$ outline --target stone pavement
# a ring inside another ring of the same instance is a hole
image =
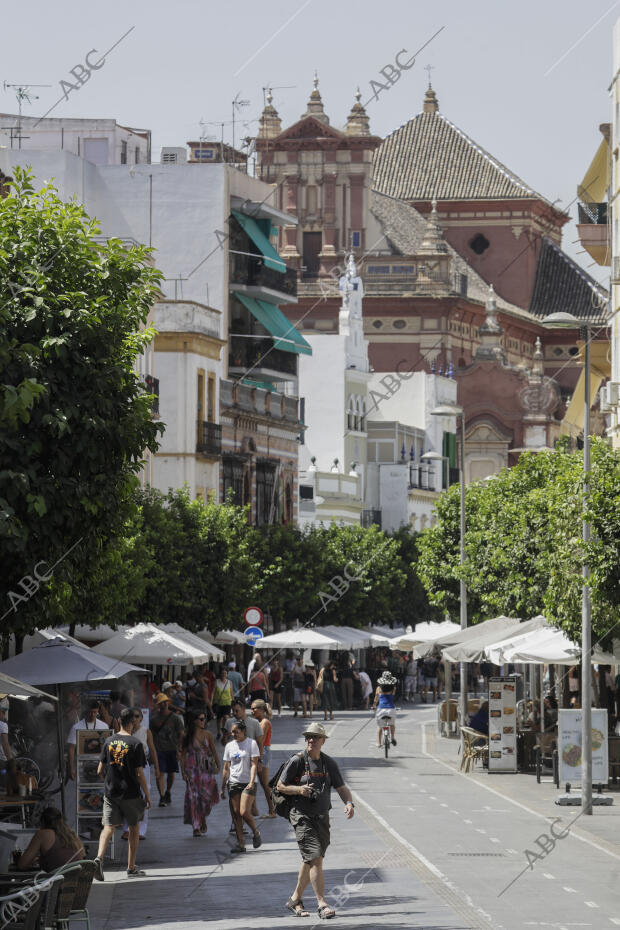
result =
[[[579,810],[553,808],[555,790],[529,776],[460,775],[455,742],[435,737],[436,709],[422,706],[398,714],[397,745],[387,762],[373,745],[377,731],[367,712],[338,713],[325,749],[339,761],[356,799],[356,817],[346,822],[340,800],[333,791],[332,842],[325,860],[327,898],[337,911],[337,923],[344,927],[463,930],[533,927],[582,928],[620,925],[620,852],[617,828],[620,807],[600,809],[571,828],[571,834],[503,894],[499,893],[528,865],[524,853],[549,826],[549,817],[574,818]],[[152,810],[147,841],[140,844],[139,863],[149,873],[141,880],[127,880],[123,866],[107,867],[105,884],[95,884],[90,899],[94,930],[129,930],[147,927],[164,930],[180,923],[187,927],[244,928],[298,927],[301,922],[283,908],[294,886],[300,859],[291,829],[283,819],[259,821],[264,845],[239,857],[230,855],[228,804],[220,802],[210,815],[208,836],[196,840],[182,821],[183,784],[174,786],[172,807]],[[300,733],[305,721],[287,715],[274,719],[273,770],[303,743]],[[307,928],[319,926],[314,896],[309,888],[304,901],[312,916],[301,923]],[[267,810],[261,792],[259,809]]]

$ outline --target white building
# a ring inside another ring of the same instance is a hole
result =
[[[151,163],[151,131],[121,126],[113,119],[48,118],[42,119],[11,114],[0,114],[0,147],[24,151],[68,152],[96,165],[130,165]]]
[[[265,523],[271,514],[287,521],[295,520],[297,495],[297,451],[300,429],[297,398],[297,353],[311,350],[277,308],[277,303],[296,302],[296,275],[287,271],[268,241],[274,227],[297,220],[269,206],[276,189],[225,164],[203,165],[167,160],[163,164],[125,163],[116,158],[97,164],[85,157],[82,141],[79,154],[52,146],[33,147],[38,138],[46,139],[46,119],[31,134],[33,148],[0,148],[0,175],[12,176],[17,165],[30,166],[39,185],[52,177],[63,201],[75,197],[98,222],[102,240],[112,237],[153,247],[153,263],[163,272],[162,297],[152,311],[157,337],[139,365],[152,392],[159,395],[159,415],[166,425],[159,449],[147,462],[145,480],[164,491],[188,485],[191,497],[223,499],[230,487],[237,503],[251,503],[253,519]],[[240,295],[261,317],[242,333],[231,333],[231,313],[239,314]],[[259,344],[263,364],[237,364],[236,353]],[[108,156],[116,146],[121,128],[112,121],[86,120],[82,124],[110,125]],[[266,258],[250,239],[244,224],[272,257]],[[246,380],[240,395],[226,379]],[[275,256],[276,272],[264,266]],[[229,337],[236,350],[228,354]],[[286,396],[278,390],[287,381]],[[235,236],[242,246],[230,245]]]
[[[620,18],[614,24],[613,37],[613,79],[610,89],[612,104],[611,150],[614,154],[611,160],[610,181],[608,197],[611,213],[611,242],[612,246],[611,269],[611,317],[610,324],[611,346],[611,379],[604,387],[603,407],[610,413],[610,426],[608,432],[611,436],[614,448],[620,448],[620,214],[620,166],[617,155],[618,148],[620,144]]]
[[[437,495],[449,483],[449,472],[422,458],[423,453],[433,451],[445,456],[451,445],[453,467],[457,443],[446,441],[445,420],[430,413],[439,403],[456,403],[456,382],[449,377],[408,371],[405,365],[399,373],[371,373],[368,358],[368,341],[364,338],[362,314],[363,286],[352,255],[340,283],[342,296],[338,334],[306,334],[313,356],[300,359],[300,395],[305,396],[305,420],[308,425],[300,452],[300,524],[327,522],[378,524],[389,533],[404,525],[419,530],[430,524]],[[454,422],[450,435],[454,441]]]

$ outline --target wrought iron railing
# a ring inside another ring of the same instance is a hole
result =
[[[295,354],[278,349],[274,347],[274,340],[270,338],[253,339],[250,337],[231,334],[229,344],[229,370],[248,372],[251,377],[258,378],[261,372],[273,372],[295,376],[297,372],[297,358]]]
[[[204,454],[220,455],[222,448],[222,429],[221,425],[207,421],[197,421],[197,435],[196,452]]]
[[[255,257],[230,251],[230,279],[233,284],[268,288],[285,294],[292,297],[297,297],[297,273],[295,269],[286,267],[282,273],[266,266],[261,256]]]
[[[144,377],[144,382],[147,393],[154,395],[154,399],[152,402],[152,413],[159,415],[159,379],[147,374]]]
[[[578,203],[578,220],[579,224],[586,224],[603,225],[607,223],[608,205],[605,201],[605,203],[590,203],[586,204]]]

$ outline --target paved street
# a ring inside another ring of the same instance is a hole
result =
[[[337,714],[326,749],[341,762],[357,805],[355,819],[346,823],[338,797],[333,792],[332,843],[326,858],[326,885],[340,925],[349,927],[454,930],[485,928],[512,930],[523,927],[596,928],[620,926],[620,845],[617,841],[620,807],[596,808],[591,818],[580,817],[564,839],[536,841],[543,834],[549,834],[553,817],[563,818],[553,829],[557,837],[581,809],[558,807],[553,803],[557,793],[549,777],[538,786],[534,776],[516,775],[460,774],[456,741],[436,738],[436,707],[421,706],[403,711],[398,717],[398,745],[387,762],[373,745],[376,731],[368,713]],[[283,908],[294,886],[299,857],[291,830],[283,819],[260,821],[264,845],[240,858],[230,856],[228,806],[220,803],[210,817],[208,837],[195,840],[182,822],[182,784],[176,784],[171,807],[152,811],[148,840],[140,845],[140,863],[149,873],[144,880],[126,880],[124,871],[109,866],[105,885],[94,885],[91,901],[95,930],[110,930],[149,927],[163,930],[173,925],[262,928],[298,926],[298,921]],[[274,766],[301,744],[302,720],[286,717],[274,720]],[[312,915],[303,926],[319,925],[312,893],[304,899]],[[530,850],[531,869],[525,851]]]

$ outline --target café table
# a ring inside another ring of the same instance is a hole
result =
[[[21,817],[21,823],[23,828],[27,827],[28,813],[37,803],[37,798],[29,797],[24,797],[13,795],[0,795],[0,812],[5,812],[19,810]]]

